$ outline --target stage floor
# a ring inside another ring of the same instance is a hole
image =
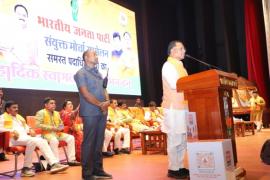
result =
[[[166,177],[167,171],[167,157],[168,156],[156,153],[154,154],[142,155],[140,150],[134,150],[131,155],[118,155],[111,158],[104,158],[104,169],[109,173],[113,174],[113,179],[118,180],[169,180],[170,178]],[[266,165],[261,162],[260,157],[260,152],[262,145],[266,139],[270,138],[270,129],[263,129],[261,133],[257,133],[254,135],[248,135],[244,137],[237,137],[236,139],[238,156],[238,160],[237,167],[242,167],[246,169],[247,173],[247,180],[270,180],[270,165]],[[70,167],[66,172],[59,174],[51,175],[45,172],[37,173],[35,177],[31,178],[31,180],[58,180],[77,179],[81,179],[81,167]],[[13,166],[13,160],[4,162],[0,162],[0,172],[10,169],[11,166]],[[19,172],[15,178],[16,179],[29,179],[27,178],[21,178]],[[20,162],[19,167],[21,167],[23,160],[23,156],[20,156]],[[0,175],[0,179],[11,179]],[[185,159],[185,165],[188,165],[186,157]],[[8,157],[12,160],[12,155]]]

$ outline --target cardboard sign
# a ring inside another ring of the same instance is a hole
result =
[[[232,148],[231,139],[221,139],[219,140],[206,140],[200,141],[188,142],[188,150],[189,162],[190,178],[193,180],[221,180],[235,180],[234,174],[233,172],[235,168],[234,163]]]

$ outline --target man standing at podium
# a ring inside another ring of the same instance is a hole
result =
[[[162,68],[163,99],[162,106],[164,109],[164,120],[161,127],[162,131],[167,134],[167,148],[169,165],[168,166],[168,177],[172,177],[178,179],[186,179],[189,175],[189,170],[184,167],[183,162],[186,149],[186,122],[185,115],[188,110],[187,102],[184,99],[184,95],[182,92],[178,93],[176,89],[176,84],[178,79],[188,75],[186,69],[185,69],[181,60],[183,60],[185,56],[185,48],[182,42],[178,41],[171,41],[168,46],[168,57]]]

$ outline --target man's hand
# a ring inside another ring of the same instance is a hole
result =
[[[11,136],[14,140],[18,140],[19,138],[19,134],[15,129],[12,133],[11,131]]]
[[[110,105],[110,101],[103,101],[105,102],[101,102],[99,105],[102,111],[105,112],[108,110],[108,106]]]
[[[29,130],[29,134],[31,137],[35,137],[36,135],[35,131],[32,129]]]
[[[61,132],[62,131],[64,130],[64,125],[62,124],[60,124],[57,129],[57,131]]]

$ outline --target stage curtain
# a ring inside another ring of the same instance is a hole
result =
[[[261,96],[266,100],[269,108],[269,90],[268,86],[270,86],[269,81],[267,60],[266,51],[265,33],[264,28],[263,19],[262,6],[261,1],[257,0],[245,0],[245,25],[246,47],[247,60],[248,72],[248,79],[256,82],[259,92],[260,96]]]

